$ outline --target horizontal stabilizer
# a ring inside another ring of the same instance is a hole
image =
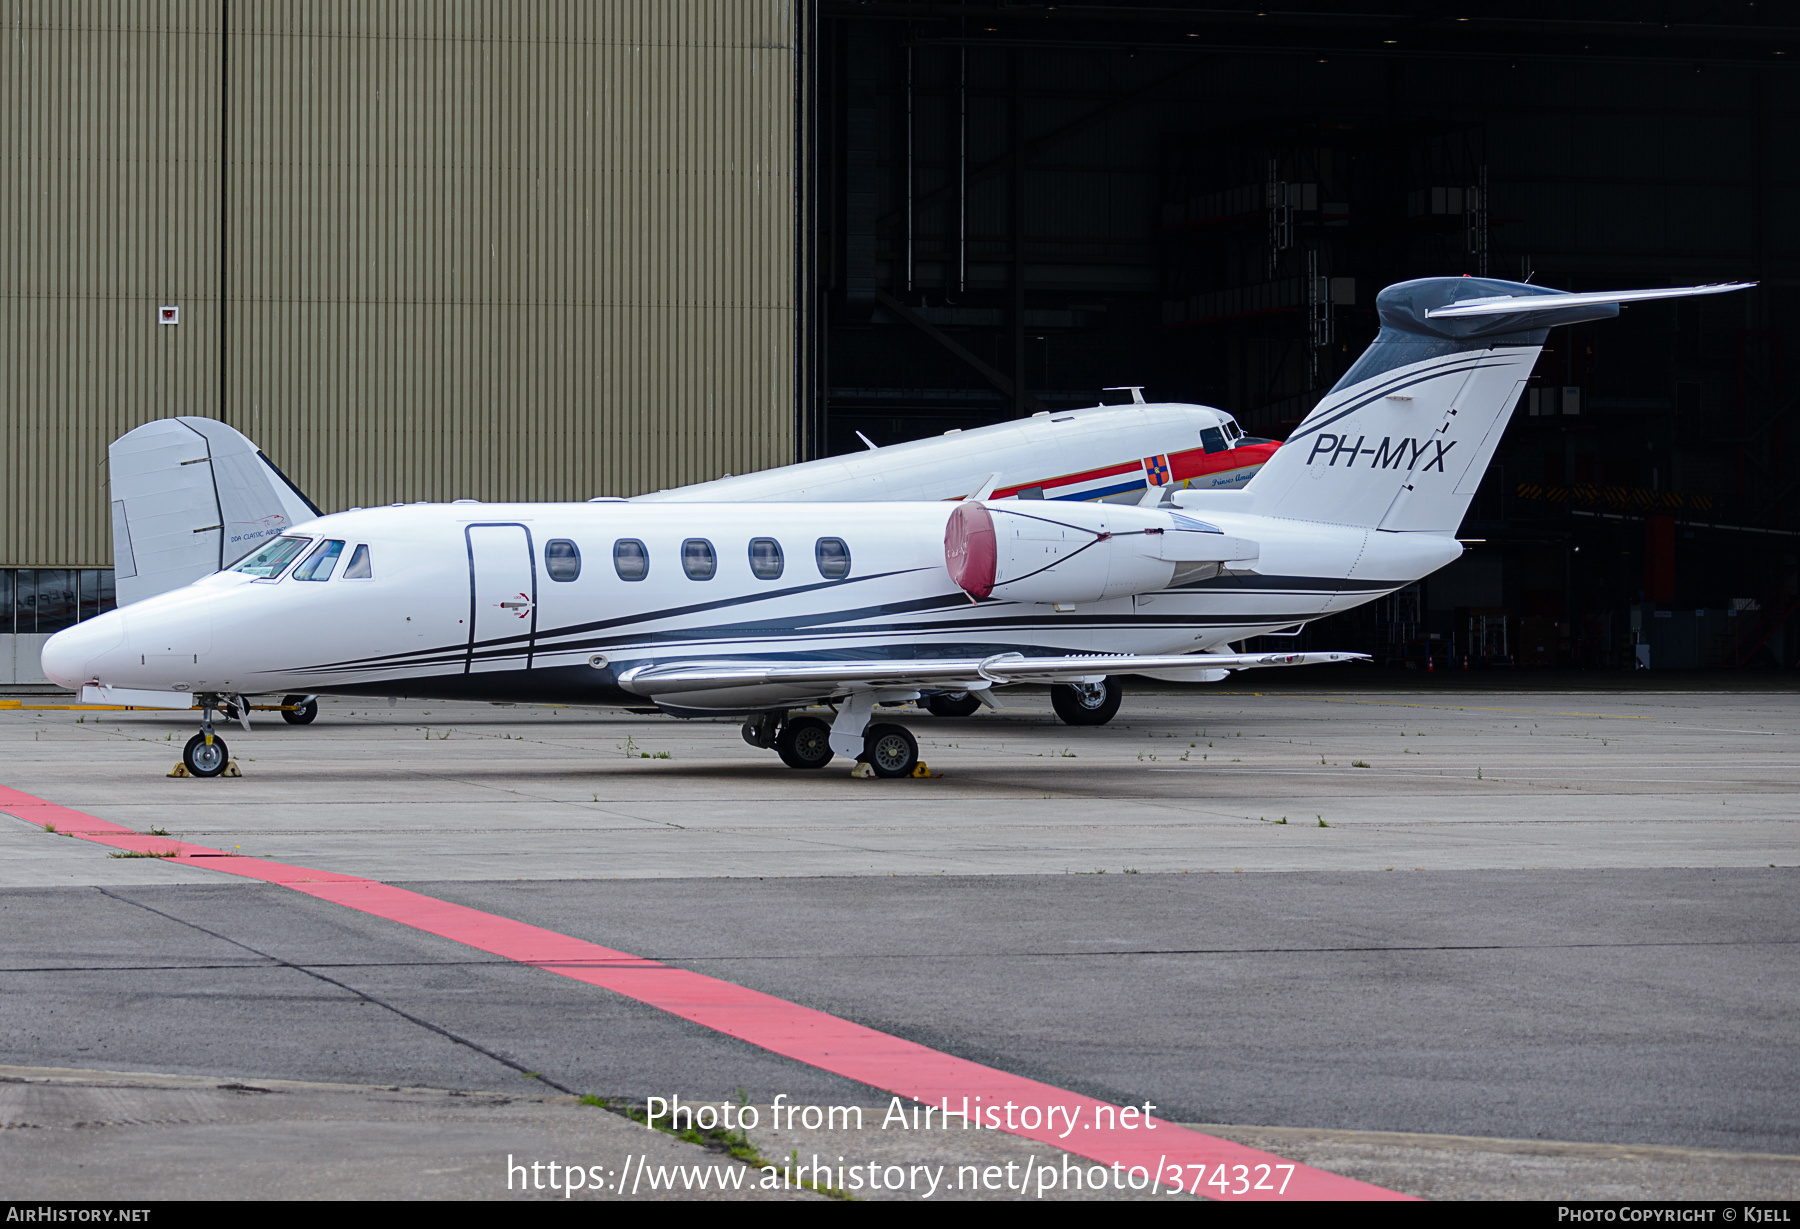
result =
[[[1535,294],[1528,297],[1498,296],[1461,301],[1451,305],[1425,310],[1424,315],[1429,318],[1454,318],[1478,316],[1506,315],[1523,312],[1544,312],[1579,307],[1719,294],[1754,287],[1755,282],[1737,282],[1684,287],[1627,291]]]
[[[868,688],[919,688],[972,689],[995,684],[1093,682],[1108,676],[1194,668],[1233,670],[1367,660],[1367,654],[1340,652],[1293,652],[1283,653],[1027,657],[1012,652],[979,659],[932,659],[905,661],[741,662],[719,661],[640,666],[621,672],[619,685],[639,695],[656,696],[734,688],[789,687],[820,696]]]

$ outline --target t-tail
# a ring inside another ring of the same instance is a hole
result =
[[[1489,464],[1551,327],[1616,317],[1621,303],[1719,293],[1748,287],[1753,282],[1622,292],[1565,293],[1534,285],[1484,278],[1440,276],[1387,286],[1376,299],[1381,331],[1373,343],[1247,486],[1258,514],[1360,527],[1454,535]]]

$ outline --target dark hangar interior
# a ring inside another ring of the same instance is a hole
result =
[[[1231,411],[1252,435],[1283,438],[1375,335],[1374,294],[1387,284],[1425,275],[1483,274],[1580,291],[1756,280],[1749,293],[1626,308],[1619,320],[1555,330],[1461,533],[1474,541],[1460,562],[1381,603],[1311,626],[1294,645],[1364,650],[1391,664],[1504,667],[1788,669],[1800,659],[1800,491],[1795,294],[1800,31],[1787,7],[1743,0],[1624,3],[1249,5],[1051,4],[820,0],[813,12],[805,269],[813,306],[802,436],[815,456],[895,441],[1127,396],[1104,388],[1142,384],[1151,400],[1195,401]]]

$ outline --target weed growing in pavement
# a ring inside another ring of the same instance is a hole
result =
[[[615,1113],[677,1139],[727,1155],[753,1168],[774,1167],[776,1163],[764,1157],[742,1129],[700,1128],[691,1126],[678,1131],[663,1123],[651,1123],[646,1106],[629,1102],[621,1098],[604,1098],[589,1094],[578,1098],[578,1103]],[[849,1193],[840,1189],[808,1181],[795,1183],[834,1199],[856,1201]],[[750,1100],[743,1089],[738,1089],[739,1106],[747,1106]],[[797,1169],[797,1149],[789,1159]]]
[[[1354,768],[1368,768],[1372,766],[1368,762],[1357,760],[1353,760],[1350,765]]]
[[[45,831],[52,834],[56,833],[57,830],[54,823],[45,823]]]
[[[151,827],[147,832],[148,835],[163,837],[171,835],[167,830],[156,827]]]
[[[1323,828],[1329,828],[1330,826],[1327,822],[1323,820],[1322,815],[1316,817],[1318,821],[1318,827]]]
[[[121,851],[113,852],[109,856],[113,858],[174,858],[180,855],[176,848],[163,851]]]

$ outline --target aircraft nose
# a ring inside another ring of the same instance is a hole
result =
[[[46,677],[61,686],[76,690],[94,678],[93,670],[95,663],[110,650],[120,646],[124,640],[123,614],[115,610],[56,633],[45,642],[41,654],[41,667]]]

